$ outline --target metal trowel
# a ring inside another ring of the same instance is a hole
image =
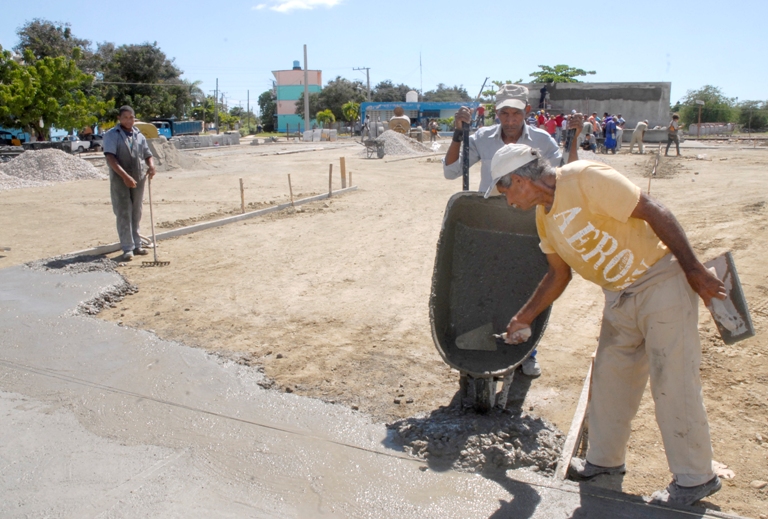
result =
[[[496,339],[493,334],[493,323],[490,322],[484,325],[458,336],[455,341],[458,348],[462,350],[491,351],[497,351],[497,345]]]

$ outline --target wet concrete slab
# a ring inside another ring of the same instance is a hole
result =
[[[644,505],[638,498],[569,483],[560,484],[532,473],[514,472],[492,476],[430,470],[422,463],[406,457],[387,441],[387,428],[350,409],[308,398],[262,389],[263,376],[259,371],[174,342],[160,340],[152,333],[73,314],[77,305],[122,280],[115,272],[70,273],[32,270],[21,266],[0,271],[0,517],[185,517],[302,517],[440,518],[467,517],[573,518],[578,517],[678,518],[727,516],[703,514],[700,508],[677,511]]]

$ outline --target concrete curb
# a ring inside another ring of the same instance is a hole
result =
[[[287,202],[279,205],[242,214],[211,221],[196,224],[156,234],[156,240],[159,241],[229,224],[274,212],[281,211],[292,206],[291,202]],[[107,254],[121,250],[120,242],[110,244],[65,254],[65,256],[98,255],[102,255]],[[358,186],[350,186],[350,187],[327,193],[294,201],[294,206],[301,205],[329,198],[332,195],[338,195],[357,190]]]

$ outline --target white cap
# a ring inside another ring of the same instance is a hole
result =
[[[497,111],[504,107],[510,107],[524,111],[528,103],[528,88],[521,85],[513,84],[503,84],[496,94],[496,109]]]
[[[527,145],[514,143],[505,145],[496,152],[492,160],[491,167],[491,184],[484,194],[484,198],[488,198],[499,180],[506,175],[535,160],[539,157],[539,152]]]

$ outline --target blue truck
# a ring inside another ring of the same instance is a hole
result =
[[[178,121],[170,119],[154,119],[150,121],[157,129],[159,135],[162,135],[169,139],[175,136],[186,135],[199,135],[203,130],[203,121]]]

